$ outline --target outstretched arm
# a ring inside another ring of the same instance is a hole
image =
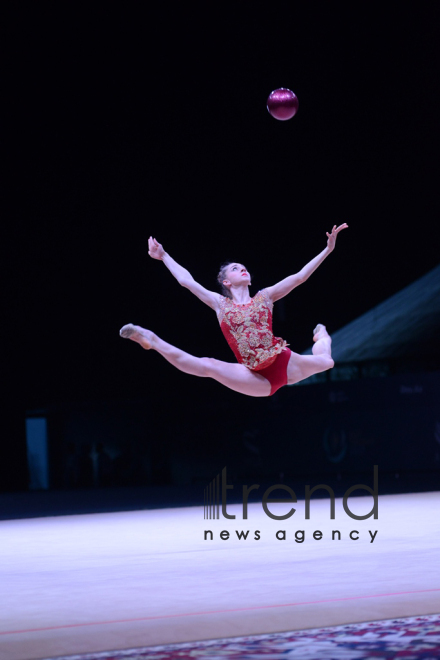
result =
[[[178,264],[163,248],[153,237],[150,237],[148,243],[149,249],[148,253],[152,258],[163,261],[164,264],[181,285],[189,290],[201,300],[217,312],[219,308],[220,300],[220,294],[208,290],[194,280],[189,271]]]
[[[318,255],[307,264],[297,273],[287,277],[273,286],[267,288],[266,291],[272,302],[274,302],[285,296],[301,283],[305,282],[324,260],[335,248],[337,234],[343,229],[349,226],[345,223],[338,227],[334,226],[331,233],[326,232],[328,239],[326,248]]]

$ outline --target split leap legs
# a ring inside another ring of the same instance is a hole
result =
[[[199,358],[191,355],[175,347],[159,338],[156,334],[139,326],[129,324],[120,329],[120,335],[138,343],[146,350],[154,349],[170,363],[182,372],[201,377],[210,377],[232,390],[250,396],[259,397],[270,396],[271,386],[268,380],[261,375],[238,363],[229,363],[212,358]],[[287,370],[289,384],[297,382],[314,374],[331,368],[334,363],[330,356],[330,339],[323,325],[317,327],[323,327],[326,335],[316,336],[313,356],[302,356],[292,353]],[[323,353],[315,353],[316,348]]]

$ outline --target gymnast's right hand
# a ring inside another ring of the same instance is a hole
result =
[[[148,245],[149,249],[148,252],[149,256],[155,259],[162,260],[165,254],[165,252],[161,244],[159,244],[155,238],[151,237],[148,240]]]

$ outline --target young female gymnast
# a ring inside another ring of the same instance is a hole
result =
[[[324,325],[318,324],[314,330],[312,356],[302,356],[291,351],[284,340],[272,334],[272,313],[273,303],[283,297],[308,278],[334,249],[338,233],[349,226],[344,223],[338,227],[334,226],[331,233],[327,233],[327,247],[299,271],[276,284],[260,291],[252,298],[249,294],[250,276],[245,267],[238,263],[228,263],[222,266],[217,280],[222,286],[224,296],[208,290],[195,281],[188,271],[175,262],[153,236],[149,238],[149,254],[152,258],[161,260],[181,285],[188,289],[215,311],[222,331],[239,363],[228,363],[212,358],[201,358],[195,357],[165,342],[152,332],[136,325],[128,324],[121,328],[120,335],[138,343],[145,349],[154,349],[173,365],[183,372],[202,377],[211,377],[227,387],[245,395],[260,397],[273,395],[281,386],[298,382],[315,374],[332,368],[334,363],[331,357],[331,339]]]

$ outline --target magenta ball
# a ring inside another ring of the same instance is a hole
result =
[[[284,88],[280,88],[271,92],[267,100],[267,110],[275,119],[283,121],[291,119],[296,113],[298,109],[298,100],[295,94],[291,90]]]

